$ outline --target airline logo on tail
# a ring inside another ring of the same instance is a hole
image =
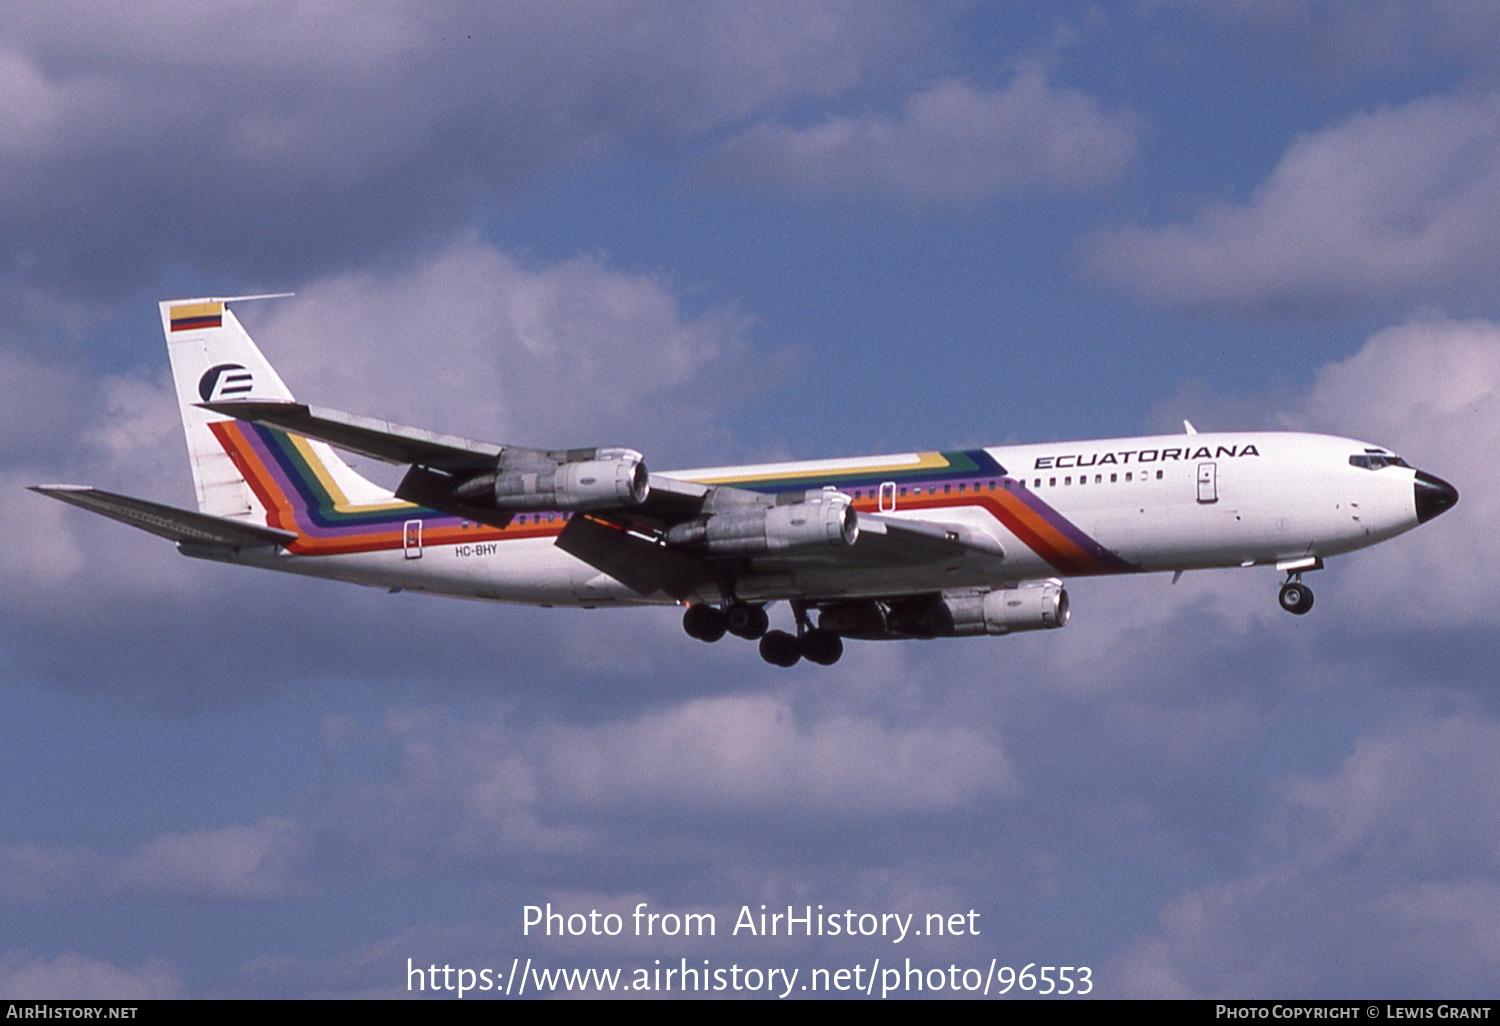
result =
[[[198,393],[205,403],[248,396],[253,391],[253,377],[249,370],[242,365],[227,363],[213,366],[203,374],[198,383]]]

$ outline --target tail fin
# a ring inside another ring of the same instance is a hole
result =
[[[197,404],[228,399],[293,400],[293,395],[227,306],[233,299],[200,299],[162,301],[160,308],[199,504],[202,513],[260,524],[270,523],[271,505],[283,505],[283,499],[247,482],[242,466],[246,456],[235,449],[232,418],[202,408]],[[357,474],[324,443],[299,440],[305,469],[339,493],[334,499],[358,504],[391,502],[393,494]]]

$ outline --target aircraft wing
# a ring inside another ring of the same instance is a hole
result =
[[[317,440],[369,457],[391,463],[424,465],[446,470],[460,470],[492,465],[507,447],[458,437],[294,402],[242,400],[197,404],[213,412],[272,427]]]
[[[51,484],[30,486],[30,490],[94,512],[175,542],[235,548],[248,548],[284,545],[296,539],[295,533],[191,511],[105,491],[88,486]]]
[[[854,547],[857,553],[865,545],[865,558],[872,559],[874,565],[913,565],[976,555],[999,559],[1006,557],[1004,551],[997,541],[965,525],[918,519],[863,513],[859,516],[860,536]]]
[[[691,596],[703,586],[733,576],[747,568],[766,571],[824,566],[846,569],[883,569],[922,566],[942,562],[1004,559],[1000,544],[961,525],[866,514],[859,516],[860,534],[854,546],[812,554],[758,557],[735,560],[716,559],[668,547],[644,530],[637,530],[616,515],[585,514],[573,517],[556,540],[559,547],[645,596],[662,593],[680,601]]]
[[[666,546],[610,518],[584,514],[571,518],[558,537],[556,544],[571,555],[609,575],[643,596],[650,596],[661,592],[681,602],[718,576],[718,569],[708,560]]]
[[[389,463],[411,465],[413,470],[395,493],[401,498],[473,520],[503,526],[511,516],[454,500],[451,493],[464,476],[492,469],[503,455],[563,462],[593,458],[596,449],[545,450],[483,442],[289,401],[238,400],[197,404],[213,412],[290,432]],[[629,508],[627,523],[658,527],[698,513],[711,492],[723,494],[739,490],[713,487],[652,474],[647,501]]]

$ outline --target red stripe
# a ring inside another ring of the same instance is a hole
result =
[[[175,331],[199,329],[204,328],[218,328],[222,326],[222,315],[177,319],[171,321],[170,331]]]

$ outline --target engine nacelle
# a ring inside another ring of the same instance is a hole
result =
[[[980,595],[953,597],[944,600],[953,618],[955,636],[986,634],[998,635],[1022,631],[1065,627],[1070,615],[1069,598],[1061,581],[1049,580],[1037,582],[1028,582],[1019,587],[993,590]]]
[[[819,627],[847,637],[874,640],[995,635],[1065,626],[1070,616],[1068,595],[1061,581],[1054,579],[980,593],[842,602],[820,610]]]
[[[593,459],[564,462],[530,462],[518,465],[507,463],[503,457],[497,471],[470,479],[454,491],[454,497],[466,503],[517,512],[551,510],[577,511],[639,505],[649,496],[649,473],[639,452],[627,449],[599,450]]]
[[[673,526],[665,532],[664,539],[671,546],[694,549],[721,556],[753,556],[799,552],[852,546],[858,538],[858,516],[848,496],[834,492],[807,492],[803,501],[779,501],[776,506],[726,510]]]

